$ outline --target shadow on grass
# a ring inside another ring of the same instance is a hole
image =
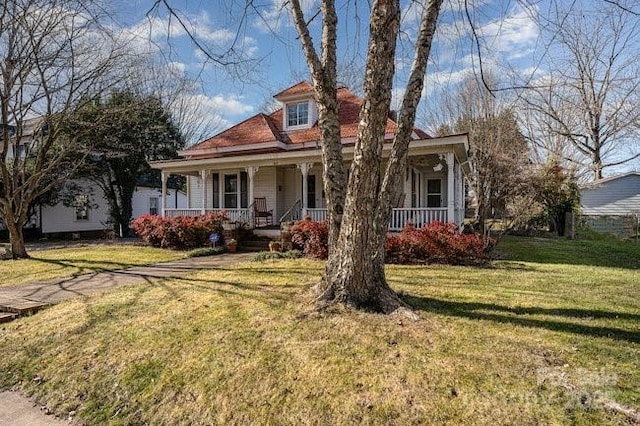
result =
[[[640,315],[634,314],[593,310],[540,308],[536,307],[519,308],[513,308],[501,305],[489,303],[474,303],[452,301],[418,296],[404,295],[403,299],[410,305],[416,309],[433,313],[477,320],[482,320],[512,324],[518,326],[547,329],[548,330],[594,337],[603,337],[635,343],[640,343],[640,332],[608,327],[592,326],[571,322],[527,318],[519,317],[521,315],[543,315],[577,319],[598,318],[640,321]]]

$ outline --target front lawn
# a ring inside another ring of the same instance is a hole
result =
[[[86,424],[481,424],[634,424],[640,405],[640,281],[638,268],[625,259],[608,267],[546,261],[538,251],[555,250],[566,242],[552,239],[531,251],[531,240],[513,238],[503,247],[505,259],[485,268],[438,266],[389,266],[389,281],[416,309],[422,319],[416,321],[352,311],[312,312],[307,291],[322,273],[323,263],[305,260],[283,260],[243,264],[195,274],[162,283],[123,288],[97,297],[68,301],[0,328],[0,388],[18,387],[60,414],[72,411]]]
[[[62,278],[89,273],[113,270],[174,260],[184,257],[185,253],[154,248],[130,245],[112,245],[91,244],[84,246],[30,251],[31,259],[0,261],[0,286],[5,286],[37,282],[57,278]]]

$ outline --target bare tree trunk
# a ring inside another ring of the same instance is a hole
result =
[[[16,224],[14,220],[7,220],[6,225],[9,233],[9,237],[11,245],[12,255],[14,259],[23,258],[28,258],[29,256],[26,249],[23,231],[23,224]]]

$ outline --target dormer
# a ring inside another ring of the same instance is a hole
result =
[[[286,131],[290,131],[310,128],[317,122],[317,108],[314,99],[312,86],[307,82],[303,81],[282,91],[273,97],[282,104],[283,113],[282,115],[283,119],[282,128]]]

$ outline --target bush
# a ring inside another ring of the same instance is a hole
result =
[[[281,259],[296,259],[302,257],[302,252],[298,250],[287,250],[289,251],[281,252],[263,251],[256,254],[253,260],[256,261],[261,261]]]
[[[188,249],[206,246],[209,242],[208,238],[211,233],[216,232],[222,235],[222,221],[227,219],[226,213],[222,212],[214,212],[202,216],[192,217],[183,216],[172,218],[165,218],[155,215],[144,215],[134,220],[131,224],[131,229],[148,244],[154,247],[158,247],[176,249]]]
[[[318,259],[326,259],[328,255],[328,223],[325,221],[318,222],[312,221],[309,217],[297,222],[290,228],[291,242],[294,248],[302,251],[305,256]]]
[[[203,247],[191,250],[187,253],[187,257],[200,257],[216,255],[224,253],[226,251],[224,247],[217,246],[219,247]]]
[[[453,223],[433,222],[423,228],[419,229],[409,223],[398,236],[388,236],[385,245],[386,259],[387,263],[409,264],[413,263],[478,264],[487,261],[487,254],[494,245],[494,241],[489,238],[483,238],[476,234],[466,234],[459,231],[457,226]],[[294,248],[301,250],[305,256],[320,259],[326,259],[328,254],[328,225],[326,221],[320,222],[314,222],[307,218],[297,222],[290,228],[291,242]]]
[[[487,258],[486,254],[493,245],[492,239],[484,239],[476,234],[465,234],[459,231],[456,225],[452,223],[433,222],[423,228],[417,229],[411,224],[406,226],[399,235],[388,237],[385,244],[386,258],[387,263],[397,263],[401,264],[414,263],[475,264],[485,262]]]

